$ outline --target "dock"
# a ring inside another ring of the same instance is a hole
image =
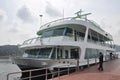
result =
[[[68,75],[65,75],[51,79],[48,80],[120,80],[120,59],[116,59],[114,60],[108,61],[103,63],[104,71],[98,71],[97,67],[98,69],[98,64],[90,66],[89,68],[86,68],[77,72],[72,73]]]

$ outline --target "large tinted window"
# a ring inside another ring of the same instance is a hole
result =
[[[53,30],[48,30],[50,31],[46,31],[42,33],[42,37],[48,37],[53,36]]]
[[[58,36],[63,35],[64,29],[65,28],[58,28],[60,29],[55,29],[53,33],[53,36]]]
[[[27,50],[24,52],[28,54],[27,58],[28,57],[33,58],[33,57],[38,58],[49,58],[50,53],[52,48],[42,48],[40,49],[33,49]]]
[[[72,36],[73,32],[74,31],[70,28],[66,28],[66,30],[65,35],[68,36]]]
[[[87,59],[96,58],[98,54],[98,50],[97,49],[87,48],[85,54],[85,59]]]
[[[36,57],[39,52],[39,49],[29,49],[31,50],[27,50],[24,52],[28,54],[27,58],[28,57],[33,58],[31,57]]]
[[[48,58],[50,54],[52,48],[42,48],[44,49],[40,49],[38,56],[40,58]]]
[[[98,58],[100,52],[102,52],[104,55],[105,51],[103,50],[90,48],[87,48],[85,53],[85,57],[83,58],[87,59]]]
[[[64,32],[65,28],[57,28],[59,29],[54,29],[46,31],[42,33],[42,37],[46,37],[55,36],[62,36]]]

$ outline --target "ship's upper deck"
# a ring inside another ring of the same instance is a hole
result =
[[[48,23],[41,26],[40,29],[37,33],[38,37],[36,38],[34,38],[24,41],[23,46],[26,45],[24,46],[29,46],[30,48],[31,44],[38,45],[40,46],[40,43],[43,47],[43,44],[47,46],[50,45],[67,45],[67,47],[71,43],[72,47],[74,44],[74,46],[78,46],[78,45],[77,41],[78,42],[82,45],[84,45],[84,41],[86,43],[93,43],[97,45],[104,46],[104,47],[107,46],[111,48],[114,48],[114,45],[112,36],[108,33],[106,32],[96,23],[94,21],[88,20],[86,15],[89,15],[91,13],[86,14],[77,14],[77,16],[75,17],[71,17],[59,19]],[[71,42],[70,43],[67,44],[67,42]]]
[[[93,30],[99,33],[104,36],[105,36],[111,40],[113,40],[112,36],[108,33],[103,30],[97,23],[91,20],[81,18],[69,17],[68,18],[64,18],[53,21],[48,23],[41,26],[39,31],[37,33],[38,35],[47,30],[56,28],[60,28],[60,25],[75,24],[85,26],[85,27]]]

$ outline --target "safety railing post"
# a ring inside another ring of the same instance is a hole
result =
[[[68,76],[69,74],[69,64],[68,66]]]
[[[54,72],[52,72],[52,80],[53,80],[54,76],[54,74],[53,76]]]
[[[90,66],[89,63],[89,59],[88,57],[87,62],[88,68]]]
[[[9,80],[9,74],[7,74],[7,80]]]
[[[79,59],[77,59],[77,71],[79,71]]]
[[[31,80],[31,70],[29,73],[29,80]]]
[[[47,72],[48,74],[47,68],[46,66],[46,80],[47,80],[47,75],[48,77]]]
[[[60,80],[60,68],[58,66],[58,76],[59,80]]]

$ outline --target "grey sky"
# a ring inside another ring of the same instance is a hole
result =
[[[47,14],[51,17],[61,17],[63,15],[57,10],[58,9],[53,6],[48,2],[47,3],[45,10]]]
[[[0,41],[0,45],[11,44],[20,44],[25,40],[29,38],[35,37],[37,36],[36,33],[39,29],[40,25],[40,19],[39,15],[42,14],[43,14],[43,21],[42,19],[43,24],[52,20],[55,20],[63,17],[63,8],[64,10],[64,16],[67,17],[71,16],[75,16],[74,13],[81,9],[82,9],[86,12],[90,12],[93,14],[88,17],[88,18],[95,21],[106,31],[110,33],[113,37],[114,41],[116,44],[120,44],[120,35],[119,37],[120,31],[120,8],[119,3],[120,5],[120,0],[0,0],[0,37],[1,37]]]

